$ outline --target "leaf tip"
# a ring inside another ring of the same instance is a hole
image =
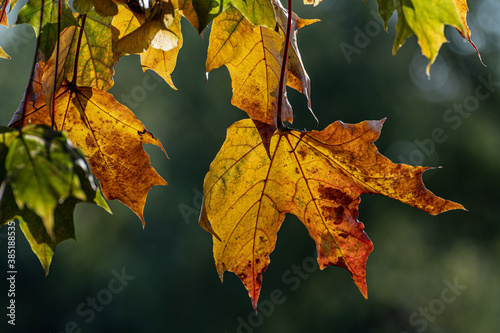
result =
[[[252,301],[252,306],[256,315],[258,313],[257,306],[257,299],[253,299],[252,297],[251,303]]]
[[[46,261],[44,261],[40,260],[40,257],[39,259],[41,263],[45,273],[45,275],[43,276],[48,277],[49,271],[50,270],[51,258]]]
[[[430,212],[431,215],[438,215],[438,214],[452,210],[461,210],[468,211],[464,206],[459,203],[447,200],[445,200],[444,204],[439,208],[434,211]]]
[[[352,276],[355,283],[361,293],[365,299],[368,299],[367,285],[364,277],[361,279],[352,275],[354,276]]]

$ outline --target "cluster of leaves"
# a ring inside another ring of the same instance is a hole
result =
[[[121,56],[139,54],[143,71],[153,69],[175,90],[171,76],[182,44],[181,22],[183,17],[201,33],[212,22],[206,65],[207,72],[225,65],[231,74],[233,94],[232,104],[245,111],[251,119],[237,122],[228,129],[227,139],[211,165],[204,184],[204,201],[199,224],[213,234],[214,257],[220,278],[226,269],[240,276],[256,308],[264,272],[276,242],[276,234],[287,212],[294,214],[305,224],[316,244],[320,268],[332,265],[347,268],[362,293],[366,298],[365,265],[373,246],[357,219],[361,193],[382,194],[434,214],[453,209],[464,209],[461,205],[435,196],[423,186],[421,174],[428,168],[393,163],[379,153],[373,143],[379,137],[383,121],[365,121],[351,126],[338,121],[321,131],[297,131],[289,129],[284,122],[292,123],[292,108],[286,96],[286,85],[306,95],[311,110],[310,80],[302,62],[297,42],[297,30],[318,21],[302,19],[284,7],[276,0],[228,0],[220,1],[192,0],[143,1],[131,0],[30,0],[19,12],[16,24],[29,24],[34,28],[37,38],[37,47],[30,80],[22,101],[8,128],[2,128],[0,142],[0,225],[16,218],[20,220],[22,229],[47,273],[56,245],[68,238],[74,238],[73,211],[77,202],[92,202],[108,209],[95,184],[86,160],[99,183],[106,200],[118,199],[133,210],[144,223],[143,210],[148,192],[154,185],[167,185],[151,166],[149,157],[142,147],[146,142],[164,148],[126,106],[119,103],[107,92],[113,85],[114,66]],[[394,53],[409,35],[416,34],[423,53],[432,65],[444,40],[444,25],[452,25],[470,42],[470,32],[466,23],[467,4],[465,0],[409,1],[377,0],[380,15],[386,24],[396,10],[398,17]],[[1,0],[0,24],[8,26],[6,14],[18,1]],[[320,0],[305,0],[306,4],[318,5]],[[8,57],[1,48],[0,57]]]
[[[80,202],[94,203],[109,211],[108,207],[96,185],[84,156],[68,139],[64,132],[57,132],[45,125],[30,125],[23,127],[20,131],[10,128],[3,127],[0,131],[0,176],[2,180],[0,187],[0,225],[18,218],[21,228],[34,251],[38,256],[45,270],[48,270],[55,247],[61,242],[70,238],[75,238],[73,223],[73,212],[76,204]]]

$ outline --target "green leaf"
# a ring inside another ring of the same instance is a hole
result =
[[[68,55],[64,66],[66,75],[65,78],[70,82],[73,78],[74,66],[78,63],[76,85],[81,86],[95,87],[105,91],[109,90],[113,84],[114,66],[115,62],[112,47],[118,36],[118,31],[110,25],[113,17],[103,17],[99,15],[94,11],[90,11],[84,18],[80,27],[74,30],[74,34],[70,29],[64,31],[73,35]],[[81,35],[81,42],[79,45],[80,35]],[[78,61],[75,60],[78,53]],[[77,53],[78,44],[80,47]]]
[[[15,219],[19,220],[21,228],[47,274],[56,246],[66,239],[75,239],[73,215],[74,209],[77,203],[82,202],[94,203],[110,211],[97,186],[82,153],[72,145],[64,133],[55,131],[44,125],[35,126],[31,125],[24,128],[21,132],[8,128],[0,128],[0,207],[0,226]],[[51,225],[47,226],[47,218],[51,220]]]
[[[216,17],[229,7],[229,5],[232,5],[240,11],[246,18],[250,22],[254,25],[265,26],[271,29],[275,29],[276,25],[276,17],[273,4],[271,0],[193,0],[192,4],[198,16],[198,27],[199,32],[203,31],[206,26]]]
[[[398,15],[398,21],[396,27],[396,35],[393,50],[393,55],[404,44],[405,40],[413,34],[416,35],[423,54],[429,59],[429,63],[427,67],[427,73],[429,76],[430,67],[435,60],[442,44],[447,41],[444,35],[444,24],[453,26],[462,31],[466,30],[455,6],[454,0],[377,0],[379,15],[383,18],[387,30],[387,23],[395,10]]]
[[[6,223],[15,219],[19,219],[19,224],[23,233],[28,241],[33,251],[38,258],[47,275],[57,245],[63,241],[69,239],[75,239],[73,219],[73,212],[76,201],[75,197],[66,200],[63,205],[59,205],[55,210],[55,214],[54,236],[52,237],[48,234],[40,217],[26,207],[20,211],[15,202],[11,187],[7,184],[1,205],[0,222]]]
[[[59,1],[45,1],[43,8],[43,19],[40,32],[40,19],[42,11],[42,5],[41,0],[31,0],[20,10],[16,24],[26,23],[31,25],[34,29],[37,37],[41,34],[40,45],[40,49],[47,59],[50,57],[57,43],[58,31],[58,23]],[[60,31],[69,26],[77,25],[77,22],[71,10],[68,6],[66,1],[62,1]]]
[[[67,199],[72,197],[81,201],[88,201],[87,193],[91,195],[90,200],[96,199],[96,186],[91,191],[88,185],[82,186],[82,182],[93,182],[89,175],[89,169],[82,154],[73,146],[64,133],[54,131],[46,126],[26,126],[21,132],[9,131],[2,135],[3,148],[2,153],[4,169],[2,183],[9,183],[12,187],[16,204],[22,211],[25,206],[41,218],[46,230],[49,235],[54,236],[54,210]],[[4,153],[7,147],[8,152]]]
[[[93,0],[73,0],[72,3],[73,8],[75,9],[77,13],[84,15],[86,14],[94,8]]]
[[[5,167],[7,171],[7,179],[12,186],[13,191],[18,207],[22,210],[26,206],[40,216],[49,234],[53,236],[54,220],[54,210],[60,200],[65,200],[71,195],[83,200],[87,198],[81,189],[78,177],[72,173],[72,160],[65,150],[62,142],[43,127],[38,128],[29,128],[16,138],[10,146],[5,161]]]
[[[43,90],[49,105],[51,104],[50,100],[53,92],[58,90],[65,80],[71,82],[75,73],[77,77],[75,83],[80,86],[94,87],[106,91],[110,89],[113,85],[114,66],[115,62],[114,56],[112,48],[118,37],[118,30],[110,25],[113,17],[101,17],[93,10],[79,19],[80,25],[69,27],[63,30],[60,36],[60,50],[58,59],[57,73],[55,73],[56,68],[55,64],[56,60],[55,53],[52,56],[46,63],[42,79],[43,83]],[[57,75],[56,85],[54,88],[54,75]]]

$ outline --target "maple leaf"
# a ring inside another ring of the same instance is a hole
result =
[[[159,140],[151,134],[129,109],[115,100],[112,95],[96,88],[86,87],[78,87],[64,83],[56,95],[53,118],[56,129],[68,131],[68,136],[73,143],[82,150],[89,162],[95,175],[99,179],[104,196],[109,200],[117,199],[132,209],[138,216],[144,224],[143,210],[148,192],[154,185],[166,185],[166,183],[151,166],[149,156],[143,149],[143,144],[150,143],[159,147],[165,152]],[[37,99],[23,109],[19,108],[11,122],[12,127],[21,128],[27,124],[52,124],[51,114],[42,93]]]
[[[267,27],[271,29],[274,29],[276,25],[276,19],[273,5],[271,0],[222,0],[218,1],[206,0],[189,0],[188,5],[193,7],[196,12],[197,16],[196,22],[190,21],[198,30],[201,33],[209,23],[222,13],[232,6],[242,13],[249,22],[254,25]]]
[[[270,137],[279,124],[277,124],[277,115],[279,80],[283,57],[282,50],[285,40],[284,28],[287,15],[283,7],[277,5],[279,28],[278,32],[268,28],[252,25],[235,7],[230,7],[215,19],[210,37],[206,66],[207,73],[224,65],[228,68],[231,76],[233,92],[232,104],[245,111],[257,123],[266,147],[268,147]],[[289,56],[287,84],[305,94],[310,106],[310,82],[301,60],[296,41],[295,35],[298,28],[312,23],[317,20],[303,20],[294,15],[293,19],[291,49]],[[293,121],[292,110],[285,93],[283,97],[282,121]]]
[[[434,214],[453,209],[463,209],[462,205],[437,197],[426,189],[422,181],[422,173],[430,168],[393,163],[378,152],[373,142],[379,137],[383,121],[367,121],[351,125],[337,121],[321,131],[301,132],[293,130],[276,131],[271,140],[271,158],[267,155],[256,128],[251,120],[242,120],[232,125],[228,130],[226,140],[210,167],[204,182],[204,203],[199,225],[213,233],[213,251],[216,265],[221,281],[224,271],[231,271],[237,274],[244,284],[255,309],[262,284],[262,275],[270,261],[269,256],[275,246],[278,231],[287,212],[296,215],[303,223],[316,244],[319,268],[334,265],[346,268],[363,295],[367,297],[365,274],[366,261],[374,246],[364,231],[364,225],[357,220],[361,193],[381,194]]]
[[[453,0],[455,1],[455,5],[457,9],[463,24],[465,30],[462,30],[458,28],[457,29],[461,36],[467,40],[472,46],[476,51],[479,58],[479,59],[483,65],[485,65],[482,61],[482,59],[479,51],[471,39],[471,32],[467,24],[466,15],[467,17],[468,8],[466,0]]]
[[[319,21],[318,19],[302,19],[292,12],[292,22],[289,42],[291,47],[287,60],[287,85],[304,94],[307,99],[309,109],[315,118],[313,111],[312,113],[310,92],[311,90],[310,79],[304,67],[299,50],[297,42],[297,31],[301,28]],[[281,4],[280,2],[273,2],[275,6],[276,10],[278,26],[282,33],[285,37],[288,13]]]
[[[58,30],[58,21],[60,24],[61,31],[68,26],[78,25],[71,10],[67,5],[66,1],[60,2],[62,3],[61,12],[61,19],[59,22],[59,2],[57,1],[45,1],[42,9],[42,0],[30,0],[19,12],[16,24],[27,23],[31,25],[34,29],[37,37],[40,35],[40,44],[39,48],[46,58],[50,57],[55,47],[59,33]],[[40,21],[43,16],[43,18],[40,26]]]
[[[160,8],[156,10],[156,14],[152,17],[148,19],[144,13],[138,13],[131,10],[124,6],[120,6],[118,13],[113,19],[112,24],[119,32],[118,39],[113,48],[117,58],[122,55],[129,54],[141,53],[151,47],[165,51],[168,51],[177,47],[179,37],[172,30],[168,29],[175,21],[180,22],[180,13],[174,10],[173,6],[168,2],[162,2]]]
[[[110,89],[113,85],[114,67],[115,63],[112,45],[115,43],[118,36],[118,32],[115,28],[111,26],[112,17],[102,17],[93,10],[86,15],[81,16],[79,26],[69,27],[62,31],[59,38],[60,46],[60,50],[58,58],[57,75],[57,84],[55,88],[51,87],[55,73],[55,52],[47,62],[47,66],[44,73],[45,78],[44,90],[48,99],[52,95],[47,92],[57,91],[64,80],[73,81],[78,86],[94,87],[105,91]]]
[[[430,76],[430,68],[437,56],[440,48],[443,43],[448,41],[444,35],[444,24],[453,26],[460,31],[466,30],[455,5],[455,0],[437,0],[433,1],[423,0],[402,0],[398,1],[388,0],[377,0],[379,14],[384,21],[385,28],[387,31],[387,23],[396,10],[398,17],[398,21],[396,25],[396,35],[393,50],[393,55],[404,44],[405,40],[413,34],[416,35],[423,54],[428,58],[427,75]]]
[[[183,42],[181,30],[181,17],[177,12],[174,17],[174,21],[169,28],[178,38],[176,47],[168,51],[164,51],[150,46],[147,50],[140,54],[142,68],[144,72],[149,69],[154,71],[162,77],[173,89],[177,90],[172,80],[171,75],[176,65],[178,54],[182,46]]]
[[[113,84],[114,66],[115,62],[113,53],[112,46],[116,41],[118,35],[118,31],[110,25],[112,18],[105,18],[100,16],[93,10],[81,17],[81,24],[79,27],[71,26],[64,29],[59,36],[59,53],[54,52],[47,62],[42,74],[42,89],[50,109],[52,108],[53,96],[54,92],[59,90],[64,80],[76,82],[77,85],[84,86],[95,87],[102,90],[107,90],[111,88]],[[53,80],[55,75],[57,75],[57,79]],[[58,62],[56,67],[56,58]]]
[[[29,125],[19,131],[9,128],[0,128],[0,226],[17,218],[20,222],[20,226],[47,274],[56,245],[66,239],[74,237],[73,214],[76,203],[85,202],[97,204],[110,212],[108,207],[95,184],[89,168],[83,156],[68,140],[64,133],[56,132],[44,125],[39,126]]]

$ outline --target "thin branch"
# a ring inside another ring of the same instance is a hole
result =
[[[288,14],[287,27],[283,57],[279,84],[278,103],[277,112],[278,110],[277,119],[277,125],[279,130],[281,131],[285,129],[282,118],[283,101],[283,97],[286,87],[287,61],[289,49],[289,45],[291,33],[291,28],[293,12],[292,9],[292,0],[288,0]]]
[[[80,50],[81,44],[82,39],[85,27],[85,23],[86,21],[87,15],[83,15],[82,17],[82,21],[80,29],[80,32],[78,40],[76,52],[75,57],[74,69],[72,81],[71,80],[72,85],[76,85],[77,79],[78,63]]]
[[[57,35],[57,39],[55,59],[55,67],[52,96],[51,113],[51,125],[52,129],[57,130],[57,126],[55,122],[55,111],[56,93],[56,89],[58,73],[59,55],[60,44],[61,22],[62,4],[62,0],[59,0],[58,5],[59,5],[58,12],[58,20]]]
[[[35,53],[32,67],[30,75],[30,78],[21,102],[20,108],[22,108],[21,125],[18,129],[20,130],[24,126],[24,122],[26,110],[26,104],[31,94],[32,90],[33,84],[36,68],[38,61],[38,57],[40,45],[41,35],[43,20],[43,16],[45,0],[41,0],[40,20],[39,29],[39,34],[37,40],[35,49]]]

